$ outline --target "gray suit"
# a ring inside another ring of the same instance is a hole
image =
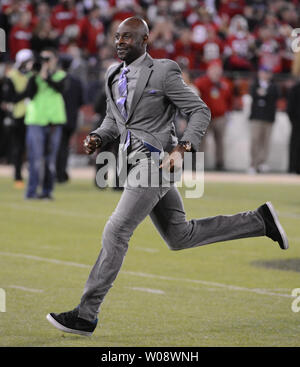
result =
[[[115,74],[120,71],[122,64],[112,67],[108,72],[106,78],[107,110],[107,114],[100,128],[92,132],[100,135],[104,143],[115,139],[121,134],[120,144],[124,143],[126,137],[127,129],[131,130],[135,136],[141,140],[147,142],[161,151],[169,151],[176,145],[177,141],[174,130],[174,115],[177,108],[189,116],[189,123],[182,140],[186,140],[192,143],[194,150],[198,150],[201,137],[204,135],[210,120],[210,111],[203,101],[183,82],[181,75],[181,71],[177,64],[173,61],[165,59],[153,59],[147,55],[142,65],[138,82],[135,89],[127,120],[125,121],[115,103],[113,99],[110,84]]]
[[[94,320],[97,316],[102,302],[106,294],[112,285],[119,271],[128,248],[129,241],[136,227],[149,215],[156,228],[171,250],[179,250],[227,240],[265,235],[265,227],[263,219],[257,211],[251,211],[230,215],[196,219],[187,221],[181,197],[175,185],[152,187],[133,187],[127,184],[116,208],[106,224],[102,237],[102,249],[86,283],[79,306],[79,317],[89,320]],[[182,138],[191,142],[194,150],[198,150],[201,138],[205,133],[210,120],[210,111],[202,100],[183,82],[180,69],[176,63],[170,60],[154,60],[147,55],[142,63],[139,77],[137,82],[126,122],[117,108],[112,94],[111,85],[113,79],[120,71],[122,64],[109,69],[106,80],[107,106],[107,114],[100,128],[92,132],[100,136],[104,144],[121,136],[120,144],[125,142],[128,129],[134,135],[133,145],[129,148],[129,153],[144,146],[145,142],[160,151],[169,151],[178,143],[175,135],[173,121],[176,107],[185,113],[189,119],[187,128]],[[141,172],[146,174],[148,161],[142,160],[130,169],[128,177],[135,174],[136,167]]]

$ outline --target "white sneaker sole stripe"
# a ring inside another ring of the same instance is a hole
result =
[[[272,215],[276,225],[280,233],[283,243],[284,248],[283,249],[285,250],[289,248],[289,245],[287,236],[282,226],[279,221],[279,219],[275,210],[271,202],[266,202],[266,204],[268,207]]]
[[[92,332],[89,332],[72,329],[68,328],[64,326],[58,322],[49,314],[47,314],[46,318],[53,326],[62,331],[67,333],[71,333],[86,336],[91,336],[92,334]]]

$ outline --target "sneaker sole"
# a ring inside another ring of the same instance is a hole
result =
[[[57,321],[49,314],[47,314],[46,319],[55,327],[60,330],[64,332],[69,333],[86,336],[91,336],[92,334],[92,332],[83,331],[79,330],[73,329],[68,328],[61,324]]]
[[[283,228],[279,221],[279,219],[275,210],[271,202],[266,202],[266,204],[268,207],[276,225],[279,232],[281,236],[283,244],[283,248],[281,245],[280,247],[284,250],[288,249],[289,247],[288,239],[286,233]]]

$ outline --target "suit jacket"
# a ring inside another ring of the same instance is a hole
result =
[[[149,145],[160,151],[171,151],[178,141],[175,132],[174,119],[177,108],[188,116],[188,125],[181,140],[186,140],[191,142],[194,150],[197,151],[199,148],[200,141],[206,130],[210,121],[210,110],[202,100],[184,82],[181,75],[181,71],[176,62],[166,59],[153,59],[147,54],[142,64],[142,68],[135,89],[127,120],[124,120],[118,109],[112,96],[111,83],[115,74],[119,72],[123,64],[116,65],[111,67],[106,74],[105,83],[107,102],[107,108],[106,115],[100,127],[90,134],[98,134],[101,138],[104,145],[120,136],[120,144],[124,144],[127,134],[127,130],[129,130],[144,143]]]
[[[271,81],[265,91],[265,95],[260,95],[258,92],[258,88],[260,88],[260,84],[258,78],[251,87],[250,93],[252,98],[251,110],[249,118],[251,120],[261,120],[272,123],[275,121],[275,117],[277,106],[276,106],[279,95],[278,89],[275,83]]]

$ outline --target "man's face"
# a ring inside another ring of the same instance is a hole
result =
[[[209,66],[207,70],[207,74],[210,79],[214,82],[218,82],[222,76],[223,72],[223,71],[222,67],[216,64],[212,64],[214,65]]]
[[[129,64],[139,57],[144,54],[145,50],[146,42],[148,37],[144,35],[140,28],[132,26],[131,24],[121,23],[116,32],[115,37],[115,44],[117,52],[118,57],[122,60]]]
[[[21,14],[20,21],[21,25],[25,27],[26,27],[30,24],[31,20],[32,17],[30,12],[24,12]]]
[[[24,66],[24,72],[28,72],[31,71],[34,63],[33,60],[31,60],[31,59],[27,61]]]

